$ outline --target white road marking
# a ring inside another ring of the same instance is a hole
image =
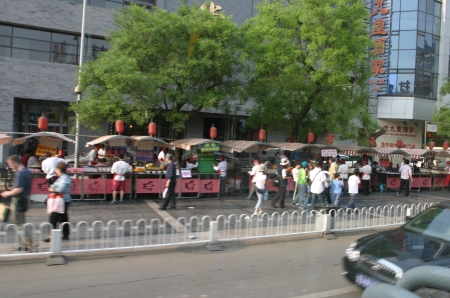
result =
[[[185,233],[187,230],[185,226],[180,222],[177,223],[176,219],[170,214],[168,212],[159,209],[159,205],[157,204],[152,200],[145,200],[145,203],[151,208],[160,216],[164,219],[171,219],[167,221],[177,232],[181,233]]]
[[[359,291],[361,290],[357,287],[355,286],[351,286],[349,287],[341,288],[333,290],[316,293],[304,295],[296,297],[292,297],[295,298],[323,298],[350,293]]]

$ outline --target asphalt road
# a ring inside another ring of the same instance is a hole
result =
[[[327,240],[320,238],[246,245],[242,244],[228,244],[222,252],[210,252],[203,248],[187,248],[164,252],[156,252],[134,255],[96,257],[70,258],[68,264],[49,267],[42,263],[0,263],[2,274],[0,281],[1,298],[18,297],[73,298],[86,297],[282,297],[297,298],[342,297],[350,298],[361,297],[361,290],[347,282],[342,275],[341,259],[346,247],[354,240],[366,234],[354,234],[352,235],[340,235],[336,240]]]

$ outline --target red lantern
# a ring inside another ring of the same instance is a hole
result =
[[[398,149],[402,148],[403,144],[402,140],[399,138],[397,141],[397,147]]]
[[[334,134],[330,133],[328,135],[328,144],[332,144],[334,141]]]
[[[429,150],[432,150],[433,149],[435,144],[434,141],[430,141],[429,144],[428,148],[429,146]]]
[[[214,123],[210,129],[210,138],[214,140],[216,137],[217,139],[217,129],[214,125]]]
[[[375,137],[370,137],[369,140],[370,147],[375,147]]]
[[[42,116],[38,118],[38,128],[43,131],[47,130],[48,124],[48,119],[46,117]]]
[[[260,131],[259,132],[259,139],[261,142],[265,141],[266,137],[266,130],[265,130],[261,127]]]
[[[313,143],[314,141],[314,134],[311,132],[308,133],[308,136],[307,140],[308,138],[308,143]]]
[[[442,146],[444,150],[447,150],[449,146],[449,145],[448,141],[444,141],[443,145]]]
[[[157,127],[156,123],[154,123],[153,121],[149,123],[148,127],[148,131],[149,135],[153,136],[157,134]]]
[[[121,120],[117,120],[115,123],[116,132],[120,135],[124,132],[124,122]]]

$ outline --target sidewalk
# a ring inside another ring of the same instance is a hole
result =
[[[175,218],[184,217],[188,219],[193,216],[201,217],[205,216],[209,216],[214,219],[219,215],[223,215],[228,216],[232,214],[239,215],[253,213],[256,200],[246,200],[244,195],[237,195],[233,196],[229,196],[219,199],[216,197],[204,197],[196,199],[182,199],[177,201],[177,210],[160,211],[157,206],[161,205],[162,201],[157,199],[146,198],[135,200],[127,200],[121,204],[109,204],[109,201],[74,201],[69,208],[69,216],[70,222],[75,223],[82,221],[86,221],[90,223],[97,221],[107,222],[111,220],[123,221],[123,220],[156,219]],[[429,191],[427,192],[412,192],[407,200],[402,193],[401,197],[397,197],[395,192],[381,193],[373,193],[369,196],[359,195],[356,202],[358,208],[366,207],[390,205],[398,205],[424,203],[435,203],[449,200],[449,191]],[[42,203],[34,201],[26,214],[26,221],[31,223],[38,224],[48,221],[48,216],[46,212],[46,206]],[[274,208],[270,207],[270,198],[264,205],[263,211],[268,213],[300,210],[291,206],[292,196],[286,196],[286,209]],[[343,200],[343,207],[348,202],[349,198],[347,195]],[[9,204],[9,200],[2,200],[4,203]]]

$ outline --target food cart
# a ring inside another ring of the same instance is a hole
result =
[[[35,152],[35,156],[45,156],[46,152],[50,152],[53,156],[56,155],[61,141],[71,144],[75,144],[75,141],[61,134],[53,132],[44,132],[46,131],[26,135],[26,136],[14,139],[12,143],[13,146],[22,145],[29,139],[36,138],[38,142]],[[31,189],[30,200],[43,202],[47,199],[48,193],[48,186],[46,176],[40,169],[32,169],[33,177]],[[81,192],[79,187],[80,181],[74,177],[72,177],[72,194],[76,196],[80,195],[81,198]]]
[[[218,173],[213,169],[213,164],[216,160],[215,154],[220,151],[227,148],[221,145],[221,142],[209,139],[195,138],[189,138],[175,141],[170,144],[179,149],[190,151],[198,156],[198,173],[197,173],[181,168],[179,172],[179,185],[177,182],[177,189],[179,193],[179,198],[191,198],[194,196],[199,197],[202,195],[211,194],[215,194],[219,195],[220,187],[220,181]]]
[[[10,171],[6,165],[2,161],[0,169],[0,179],[3,183],[4,181],[5,189],[9,191],[12,187],[12,175]],[[4,134],[0,134],[0,145],[3,145],[11,143],[13,139],[11,136]]]
[[[256,141],[236,141],[230,140],[222,143],[223,150],[232,153],[249,153],[249,157],[250,162],[246,166],[242,166],[235,169],[239,169],[239,172],[235,172],[230,181],[229,185],[229,189],[237,190],[237,192],[232,193],[240,193],[244,190],[248,190],[251,189],[251,182],[250,175],[247,173],[252,170],[251,153],[257,153],[264,150],[268,150],[273,147],[268,143]],[[273,178],[268,180],[267,188],[269,191],[273,191]],[[271,169],[268,169],[269,175],[275,173],[275,170]]]
[[[137,165],[133,174],[134,178],[134,197],[136,200],[138,193],[139,195],[146,194],[151,194],[156,195],[161,198],[166,180],[164,175],[165,171],[155,165],[157,159],[154,150],[155,147],[165,147],[173,150],[176,147],[161,139],[150,136],[132,136],[133,145],[136,150],[136,156],[135,160]]]

